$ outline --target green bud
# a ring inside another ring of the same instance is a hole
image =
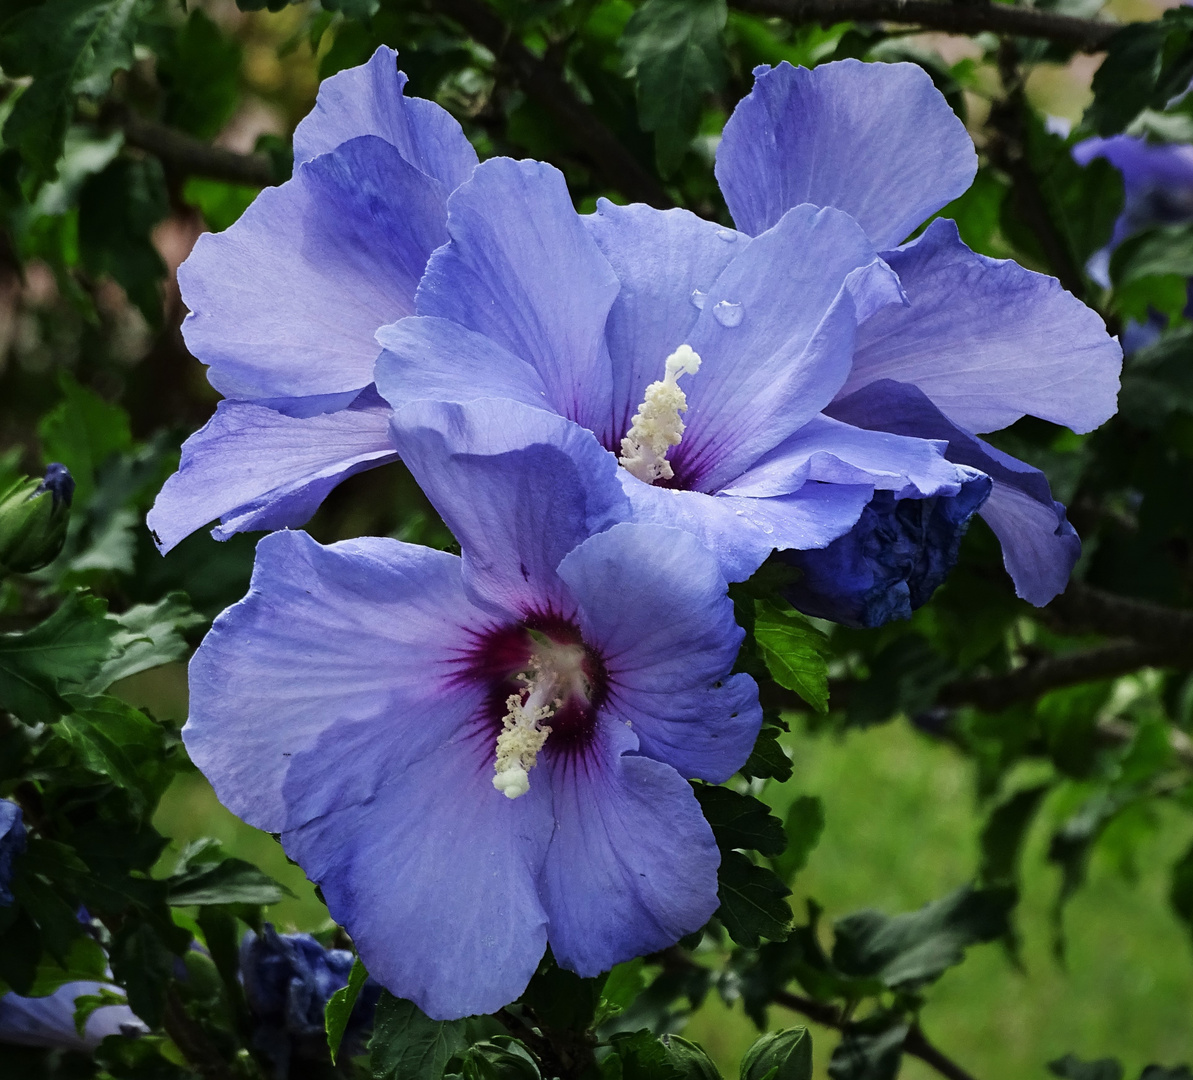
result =
[[[672,1034],[664,1034],[659,1038],[666,1048],[669,1062],[680,1070],[685,1080],[722,1080],[718,1069],[702,1048],[697,1044]]]
[[[65,540],[75,482],[64,465],[50,464],[42,481],[23,477],[0,490],[0,576],[10,573],[30,573],[50,563],[60,553]]]
[[[812,1080],[812,1038],[806,1027],[796,1027],[791,1029],[763,1035],[747,1050],[742,1060],[740,1072],[741,1080]]]

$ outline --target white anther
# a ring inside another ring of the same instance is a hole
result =
[[[664,378],[649,385],[629,431],[622,441],[619,462],[633,475],[647,483],[673,478],[674,472],[666,457],[668,450],[680,443],[685,426],[679,414],[687,411],[687,398],[677,381],[682,374],[697,374],[701,363],[699,355],[687,344],[683,344],[666,359]]]

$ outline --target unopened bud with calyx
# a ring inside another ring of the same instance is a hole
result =
[[[30,573],[50,563],[61,552],[65,539],[75,483],[65,465],[54,463],[49,465],[42,481],[27,477],[16,480],[0,489],[0,575],[11,573]]]

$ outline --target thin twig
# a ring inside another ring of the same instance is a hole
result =
[[[436,0],[433,10],[452,19],[507,67],[523,90],[560,121],[572,135],[579,149],[609,184],[629,199],[663,208],[674,204],[660,183],[627,149],[606,125],[576,94],[557,67],[537,57],[518,40],[495,12],[477,0]]]
[[[986,32],[1050,40],[1086,52],[1101,52],[1121,26],[1103,20],[1079,18],[1000,3],[946,3],[935,0],[731,0],[733,7],[756,14],[781,17],[797,23],[815,22],[824,25],[847,21],[889,22],[917,26],[924,29],[962,35]]]
[[[153,120],[148,119],[122,106],[112,106],[103,115],[104,120],[113,123],[123,131],[126,143],[155,156],[169,169],[188,176],[196,176],[249,186],[264,187],[278,182],[270,159],[262,153],[244,154],[217,147]]]

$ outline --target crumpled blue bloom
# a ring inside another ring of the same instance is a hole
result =
[[[688,532],[632,522],[614,458],[584,429],[542,410],[500,400],[464,404],[426,402],[409,405],[395,419],[395,442],[413,475],[461,544],[461,557],[383,537],[320,545],[301,532],[277,532],[261,540],[249,596],[220,616],[190,665],[191,711],[183,736],[189,752],[226,806],[257,827],[278,833],[288,854],[320,885],[332,916],[346,927],[371,975],[439,1020],[495,1011],[523,992],[548,942],[558,963],[587,977],[666,946],[705,924],[716,908],[719,854],[687,778],[722,783],[747,759],[762,721],[755,683],[731,671],[742,637],[716,560]]]
[[[1090,258],[1086,270],[1103,287],[1110,287],[1109,264],[1114,250],[1127,238],[1153,226],[1193,222],[1193,144],[1155,144],[1139,136],[1117,135],[1106,138],[1089,138],[1075,145],[1072,150],[1073,159],[1083,166],[1098,158],[1104,158],[1121,173],[1124,186],[1124,209],[1116,221],[1110,242]],[[1152,312],[1146,322],[1128,321],[1121,334],[1124,351],[1129,355],[1155,342],[1167,325],[1167,317]],[[1193,315],[1193,296],[1184,313]]]
[[[0,799],[0,906],[8,906],[13,903],[14,897],[10,889],[13,872],[14,859],[26,849],[27,837],[21,806],[10,800]]]
[[[263,191],[239,220],[223,233],[203,235],[177,275],[183,299],[191,311],[182,328],[189,351],[209,367],[208,379],[225,397],[210,422],[184,444],[180,469],[164,486],[147,520],[163,553],[202,525],[221,518],[213,533],[219,540],[246,529],[271,529],[305,523],[331,489],[351,474],[396,459],[388,434],[389,409],[372,388],[376,329],[414,311],[414,292],[431,252],[446,240],[446,196],[472,173],[478,159],[458,123],[436,103],[403,95],[406,76],[396,70],[394,50],[381,47],[367,64],[337,74],[322,83],[314,110],[299,125],[294,136],[295,170],[289,182]]]
[[[877,493],[851,531],[821,550],[784,552],[783,560],[800,570],[801,577],[783,591],[790,603],[804,613],[853,627],[874,628],[894,619],[905,619],[926,602],[956,564],[962,539],[970,520],[990,494],[992,480],[982,474],[965,483],[960,495],[898,500],[889,492]]]
[[[848,213],[862,226],[900,282],[908,303],[882,308],[858,330],[851,369],[825,414],[873,430],[948,441],[947,458],[992,476],[992,494],[978,512],[997,534],[1018,595],[1040,606],[1063,590],[1081,546],[1041,472],[1004,455],[976,437],[1031,415],[1086,433],[1115,412],[1122,349],[1107,334],[1099,316],[1064,290],[1056,280],[970,251],[948,219],[934,220],[916,240],[900,244],[917,225],[969,188],[977,162],[965,129],[921,68],[906,64],[866,64],[846,59],[808,71],[787,65],[755,69],[755,87],[730,116],[717,156],[716,173],[735,221],[745,233],[760,234],[801,202],[833,207]]]
[[[65,984],[49,995],[42,997],[24,997],[10,992],[0,997],[0,1043],[91,1053],[109,1035],[133,1037],[147,1033],[149,1029],[126,1004],[105,1005],[94,1010],[88,1018],[81,1036],[76,1029],[74,1019],[76,998],[97,995],[103,990],[120,992],[120,987],[92,981],[78,981]]]
[[[239,965],[246,999],[255,1021],[254,1041],[272,1060],[279,1076],[288,1076],[291,1057],[325,1058],[327,1049],[325,1009],[333,993],[347,984],[354,960],[351,951],[326,948],[309,934],[280,934],[267,922],[259,935],[249,930],[241,941]],[[341,1052],[350,1055],[361,1051],[370,1028],[381,988],[371,977],[362,986],[341,1043]]]

